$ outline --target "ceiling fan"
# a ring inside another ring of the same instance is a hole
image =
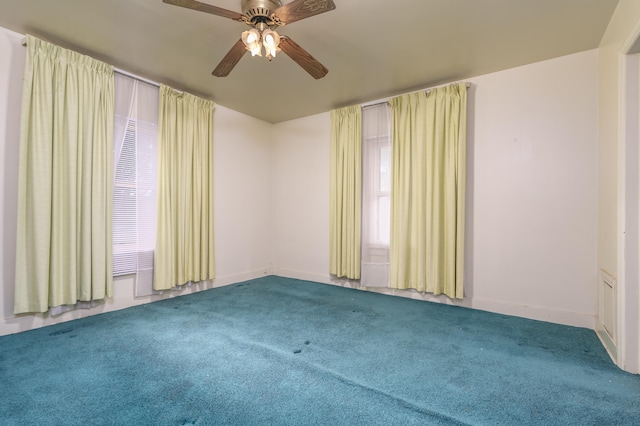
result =
[[[216,77],[226,77],[248,50],[254,55],[262,56],[263,46],[270,61],[281,50],[312,76],[316,79],[322,78],[328,73],[328,69],[290,38],[286,36],[281,36],[274,30],[279,27],[335,9],[334,0],[295,0],[283,5],[281,0],[241,0],[242,14],[209,4],[193,0],[163,0],[164,3],[175,5],[231,19],[249,25],[251,29],[243,32],[241,37],[211,73]]]

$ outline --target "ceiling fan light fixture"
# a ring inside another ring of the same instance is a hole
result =
[[[218,64],[211,74],[217,77],[226,77],[248,51],[254,56],[262,56],[263,46],[270,61],[281,50],[315,79],[323,78],[329,70],[289,37],[280,35],[272,30],[282,26],[318,15],[335,9],[334,0],[241,0],[242,13],[235,12],[230,10],[197,0],[161,0],[166,3],[231,19],[248,25],[251,29],[242,33],[242,37],[238,40]]]
[[[248,51],[251,52],[252,56],[262,56],[262,52],[261,35],[257,29],[253,28],[253,29],[242,32],[242,40]]]
[[[265,29],[262,34],[262,40],[266,53],[266,55],[270,60],[275,57],[280,50],[279,46],[280,42],[280,38],[279,34],[275,31],[269,29]]]

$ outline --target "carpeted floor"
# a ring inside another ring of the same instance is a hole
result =
[[[429,425],[640,425],[640,376],[625,373],[612,364],[593,331],[277,277],[265,278],[0,338],[0,425]]]

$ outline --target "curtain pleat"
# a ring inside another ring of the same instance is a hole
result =
[[[338,277],[345,277],[351,279],[360,279],[360,261],[361,251],[360,247],[361,225],[361,178],[362,114],[360,106],[352,106],[331,111],[330,217],[330,273]]]
[[[445,294],[452,298],[463,298],[466,155],[466,84],[460,83],[444,87],[397,97],[391,100],[392,112],[392,164],[391,221],[391,267],[390,288],[410,289],[437,294]]]
[[[111,227],[113,178],[114,79],[112,67],[88,57],[50,44],[27,34],[27,52],[22,100],[16,257],[15,313],[46,312],[49,308],[110,297],[112,293],[112,244]]]
[[[166,86],[161,86],[160,93],[158,149],[157,225],[154,267],[154,290],[164,290],[189,283],[215,279],[213,206],[213,119],[214,103],[186,93],[180,93]]]

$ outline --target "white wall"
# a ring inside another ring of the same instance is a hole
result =
[[[18,168],[20,116],[20,111],[22,87],[22,78],[24,67],[25,49],[20,45],[21,35],[0,28],[0,242],[0,321],[12,317],[14,288],[13,284],[15,275],[15,250],[17,211],[17,190]],[[4,334],[2,321],[0,323],[0,335]]]
[[[272,259],[271,252],[272,199],[271,192],[271,124],[253,118],[218,105],[214,117],[214,141],[215,169],[214,173],[216,260],[217,281],[226,283],[237,282],[259,276],[271,274]]]
[[[328,276],[329,264],[329,197],[330,115],[328,112],[313,116],[274,125],[273,164],[273,208],[274,228],[273,246],[274,274],[324,282]]]
[[[466,299],[460,304],[497,312],[593,328],[596,310],[597,208],[597,185],[598,51],[594,50],[470,79],[468,154],[468,189]],[[286,276],[355,287],[358,283],[345,283],[331,278],[328,273],[329,239],[329,114],[322,114],[279,124],[274,127],[274,260],[276,273]],[[387,293],[422,299],[447,302],[446,299],[395,290],[383,290]]]
[[[597,141],[598,130],[597,50],[585,52],[471,79],[475,91],[470,109],[473,124],[469,141],[472,172],[471,231],[468,235],[471,242],[472,268],[468,284],[476,307],[564,323],[593,327],[596,310],[597,252]]]
[[[114,298],[94,309],[73,311],[54,318],[45,315],[24,315],[17,318],[13,316],[16,211],[21,90],[24,66],[25,49],[20,43],[23,36],[0,28],[0,233],[2,244],[0,251],[0,335],[7,334],[54,323],[122,308],[262,276],[271,272],[271,124],[264,122],[218,105],[214,114],[214,166],[215,226],[217,279],[212,283],[195,285],[185,290],[166,293],[162,296],[133,298],[133,276],[119,277],[114,282]]]

